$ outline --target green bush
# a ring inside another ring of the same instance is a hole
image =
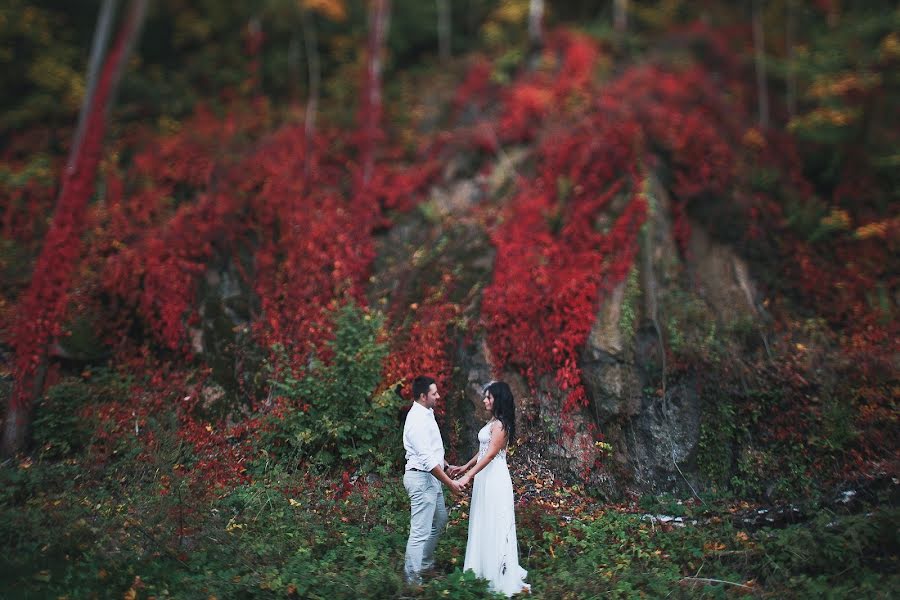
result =
[[[93,422],[84,415],[84,409],[91,402],[92,396],[91,386],[76,378],[69,378],[51,387],[35,406],[33,425],[33,436],[35,445],[43,456],[50,458],[64,457],[81,450],[88,444],[93,430]]]
[[[132,381],[111,369],[103,367],[92,371],[85,371],[86,378],[68,377],[48,389],[35,406],[33,424],[33,441],[41,456],[45,458],[60,458],[72,455],[84,449],[89,444],[97,423],[92,416],[88,406],[93,404],[120,399],[127,393]]]
[[[314,356],[297,374],[292,374],[282,349],[277,350],[281,355],[280,363],[275,371],[282,374],[271,381],[272,392],[289,400],[291,408],[287,414],[271,417],[263,437],[262,447],[290,462],[307,462],[326,468],[341,464],[388,468],[398,459],[398,450],[401,446],[397,418],[403,400],[390,389],[374,396],[381,377],[388,346],[382,341],[383,315],[367,312],[353,305],[348,305],[335,312],[335,339],[329,343],[330,356],[326,361]]]

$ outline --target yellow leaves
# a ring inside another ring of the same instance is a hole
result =
[[[747,533],[743,531],[740,531],[735,534],[735,541],[742,546],[747,548],[751,548],[755,546]]]
[[[820,224],[823,226],[833,229],[845,230],[851,228],[851,220],[849,215],[846,210],[835,208],[833,208],[829,214],[821,219]]]
[[[794,131],[801,129],[813,129],[826,125],[841,127],[848,125],[855,121],[860,116],[860,111],[855,109],[846,109],[842,110],[826,107],[820,107],[807,114],[796,117],[788,123],[788,129]]]
[[[609,444],[602,441],[598,441],[594,444],[598,451],[604,453],[612,451],[613,447]]]
[[[341,22],[345,20],[347,16],[346,9],[343,2],[339,0],[301,0],[300,4],[303,9],[313,12],[316,12],[325,17],[333,21]]]
[[[718,552],[725,549],[725,545],[720,542],[715,541],[711,540],[704,543],[703,547],[704,551],[709,552]]]
[[[761,149],[765,147],[766,143],[764,138],[758,128],[751,128],[747,130],[742,138],[742,143],[747,147],[757,149]]]
[[[294,499],[292,498],[287,501],[289,501],[289,505],[294,507],[298,507],[302,506],[302,504]]]
[[[900,35],[896,32],[892,32],[883,39],[879,47],[880,56],[882,60],[900,59]]]
[[[182,130],[182,123],[179,121],[169,116],[164,116],[159,117],[157,124],[160,130],[163,135],[173,135]]]
[[[496,46],[500,45],[507,41],[509,32],[521,30],[528,17],[529,9],[529,0],[502,0],[499,6],[492,11],[481,28],[481,36],[489,45]]]
[[[529,4],[528,0],[503,0],[498,8],[493,11],[492,17],[500,22],[510,24],[524,23],[529,11]]]
[[[226,526],[225,530],[230,533],[236,530],[239,530],[245,528],[245,524],[237,523],[234,517],[232,517],[229,522]]]
[[[840,96],[853,92],[864,92],[881,85],[882,79],[878,73],[856,72],[846,72],[833,75],[821,76],[817,78],[807,91],[807,96],[818,99]]]
[[[891,221],[882,221],[880,222],[873,222],[860,227],[855,230],[854,236],[859,239],[868,239],[873,237],[886,238],[890,222]]]
[[[135,576],[134,580],[131,587],[124,593],[123,598],[125,600],[137,600],[138,596],[138,592],[137,590],[144,587],[144,583],[142,581],[140,576]]]
[[[78,107],[84,92],[84,82],[81,74],[68,65],[54,57],[46,55],[40,55],[28,66],[28,78],[39,87],[50,92],[55,92],[61,95],[62,100],[66,102],[67,106]]]
[[[49,570],[41,570],[33,575],[33,579],[41,582],[46,583],[50,581],[51,577]]]
[[[174,27],[173,44],[177,47],[183,47],[193,43],[204,42],[208,40],[213,30],[211,22],[196,11],[190,10],[181,12],[177,15],[174,21]]]

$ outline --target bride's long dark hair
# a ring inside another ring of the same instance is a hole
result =
[[[514,397],[508,384],[502,381],[496,381],[489,384],[486,388],[485,393],[490,393],[493,398],[493,405],[492,412],[494,417],[498,419],[501,423],[508,436],[507,442],[511,443],[515,436],[515,408]]]

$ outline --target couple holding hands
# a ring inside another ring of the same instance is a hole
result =
[[[434,379],[425,375],[414,378],[412,390],[414,400],[404,425],[403,442],[406,453],[406,466],[403,482],[410,498],[411,510],[410,532],[406,549],[404,571],[407,582],[420,584],[422,572],[434,569],[434,547],[448,520],[442,484],[458,495],[474,480],[469,516],[468,538],[463,570],[473,570],[477,576],[488,580],[492,590],[508,596],[531,589],[524,581],[527,572],[519,566],[512,484],[506,461],[507,448],[515,433],[515,404],[509,385],[499,380],[485,385],[483,402],[491,418],[478,433],[479,451],[466,464],[458,466],[448,465],[444,458],[444,445],[432,410],[440,396]]]

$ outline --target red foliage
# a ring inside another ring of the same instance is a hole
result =
[[[23,407],[33,393],[30,384],[51,340],[60,334],[61,320],[65,313],[73,268],[81,254],[81,237],[85,227],[87,204],[94,190],[94,181],[101,154],[106,127],[106,115],[109,101],[122,65],[123,54],[137,24],[134,19],[128,19],[118,35],[106,58],[98,80],[94,100],[87,115],[84,139],[69,169],[63,171],[61,189],[53,220],[34,268],[31,284],[19,303],[16,322],[13,327],[12,338],[16,353],[14,368],[16,383],[12,406]]]
[[[489,61],[482,57],[480,57],[471,65],[463,82],[456,90],[452,104],[454,111],[459,112],[465,106],[471,104],[475,104],[479,106],[490,96],[487,92],[490,82],[492,67]]]
[[[623,280],[631,268],[637,249],[637,235],[646,215],[641,164],[653,164],[653,153],[661,153],[671,169],[676,237],[682,249],[686,249],[688,236],[685,203],[701,194],[724,193],[735,177],[735,158],[732,147],[740,130],[735,116],[726,111],[706,73],[700,68],[673,73],[650,66],[630,69],[599,92],[592,90],[592,71],[600,51],[590,42],[575,36],[560,36],[557,43],[564,58],[557,77],[533,76],[514,85],[505,98],[505,112],[501,120],[503,140],[511,141],[535,136],[544,118],[554,123],[554,133],[540,143],[540,176],[521,185],[493,238],[498,250],[494,279],[484,296],[484,315],[492,346],[501,363],[522,365],[532,385],[544,372],[555,371],[558,385],[568,392],[564,413],[586,403],[577,357],[591,328],[604,293]],[[575,93],[597,96],[591,107],[564,101]],[[608,222],[608,213],[619,214]]]
[[[448,331],[452,321],[460,312],[459,306],[446,300],[448,289],[454,282],[449,274],[443,276],[442,285],[424,292],[422,302],[407,306],[395,306],[389,316],[388,330],[392,331],[390,353],[385,362],[384,375],[385,385],[391,385],[402,380],[409,384],[416,375],[429,375],[435,379],[442,394],[449,391],[453,362],[449,353]],[[435,408],[436,415],[443,416],[445,409],[443,398]],[[412,322],[406,330],[402,329],[405,316],[412,316]],[[408,385],[404,390],[408,400],[412,401]]]
[[[346,176],[345,147],[338,143],[334,131],[320,131],[309,148],[319,156],[308,178],[301,177],[307,159],[303,125],[285,126],[238,160],[229,158],[230,140],[256,134],[267,119],[264,104],[261,112],[233,111],[222,120],[203,108],[177,133],[157,141],[150,139],[135,157],[129,185],[124,185],[119,175],[110,172],[110,203],[94,215],[102,235],[93,245],[91,261],[102,270],[103,288],[133,308],[160,341],[173,350],[186,350],[185,323],[195,302],[196,282],[211,261],[231,259],[239,247],[255,247],[253,270],[245,275],[259,298],[264,317],[254,322],[254,330],[261,344],[285,343],[299,362],[314,346],[322,349],[331,329],[325,311],[333,300],[365,302],[362,294],[374,253],[370,233],[383,222],[382,210],[410,210],[421,198],[420,190],[436,175],[439,165],[436,160],[416,168],[377,164],[366,192],[345,196],[341,181]],[[174,194],[196,196],[174,207],[172,200]]]
[[[10,177],[16,179],[25,178],[20,185],[7,187],[4,191],[6,205],[0,217],[0,236],[5,239],[12,240],[22,244],[31,244],[36,242],[44,235],[46,215],[51,213],[56,194],[56,184],[37,174],[27,175],[27,164],[21,161],[13,161],[6,164],[10,171]],[[60,167],[56,165],[53,171],[57,171]]]
[[[556,95],[563,98],[572,93],[591,90],[595,83],[595,71],[601,51],[595,40],[584,34],[568,30],[559,30],[550,35],[547,47],[549,52],[556,51],[562,54],[562,62],[554,84]]]
[[[541,148],[543,166],[540,177],[524,186],[508,207],[503,224],[492,236],[497,248],[494,279],[484,293],[483,311],[491,346],[501,364],[521,364],[531,382],[547,371],[555,371],[558,385],[568,392],[564,413],[587,402],[577,364],[578,354],[593,323],[602,291],[616,285],[629,271],[637,246],[637,234],[646,214],[646,204],[640,193],[642,181],[637,171],[633,140],[634,126],[606,123],[600,118]],[[598,229],[597,224],[615,196],[622,192],[625,204],[607,232]],[[563,180],[574,183],[570,197],[557,189]]]

